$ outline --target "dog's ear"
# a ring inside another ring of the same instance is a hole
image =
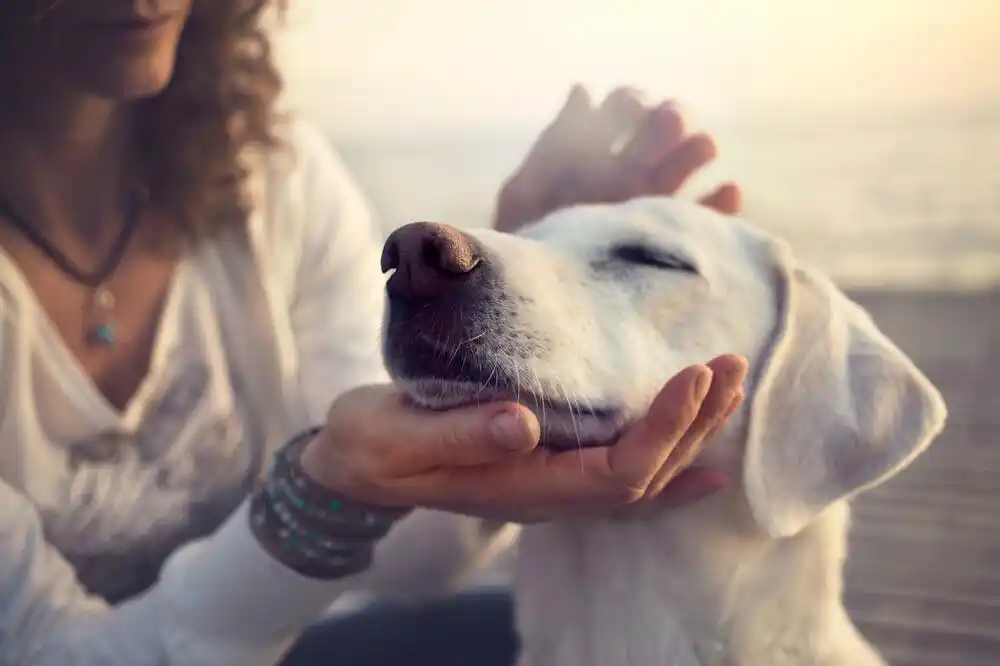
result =
[[[942,398],[930,382],[897,347],[880,332],[866,312],[851,301],[825,277],[796,263],[785,247],[776,248],[778,316],[776,330],[760,370],[750,406],[744,472],[745,491],[755,520],[772,538],[796,534],[829,505],[875,485],[896,473],[927,447],[944,426],[946,411]]]

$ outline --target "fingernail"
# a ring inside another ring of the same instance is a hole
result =
[[[499,445],[513,449],[524,449],[531,436],[530,429],[523,416],[518,411],[505,411],[493,417],[490,427],[493,436]]]
[[[727,418],[733,414],[738,408],[742,403],[744,399],[744,395],[742,391],[739,391],[734,397],[726,411],[723,418]]]
[[[704,399],[711,388],[713,376],[713,371],[709,368],[704,366],[695,382],[695,396],[699,401]]]

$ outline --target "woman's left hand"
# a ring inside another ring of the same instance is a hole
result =
[[[649,106],[638,91],[627,88],[616,89],[599,105],[595,105],[584,88],[575,85],[561,111],[535,142],[521,166],[505,183],[500,193],[494,223],[498,230],[510,232],[555,210],[575,204],[624,201],[639,196],[676,194],[694,172],[711,162],[716,157],[716,146],[711,136],[703,133],[687,134],[681,113],[671,101]],[[699,202],[728,214],[739,213],[741,206],[741,192],[735,184],[725,183],[701,198]]]

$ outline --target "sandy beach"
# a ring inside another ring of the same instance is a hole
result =
[[[904,473],[855,502],[845,602],[863,632],[881,649],[892,666],[995,666],[1000,663],[1000,395],[1000,291],[973,294],[863,291],[850,294],[870,311],[883,330],[909,354],[943,392],[950,411],[948,426],[936,443]]]

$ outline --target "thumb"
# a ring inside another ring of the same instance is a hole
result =
[[[393,456],[408,473],[418,473],[437,468],[474,466],[497,461],[531,451],[539,442],[540,428],[537,418],[530,410],[516,403],[494,403],[486,405],[438,411],[409,407],[393,427],[396,436],[390,438],[398,449],[398,455]]]

